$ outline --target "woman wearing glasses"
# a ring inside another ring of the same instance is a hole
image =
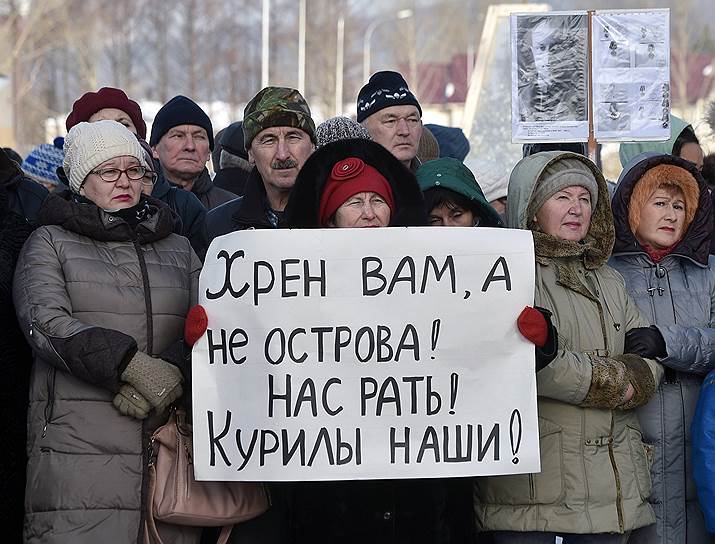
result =
[[[50,195],[40,213],[41,226],[30,236],[18,260],[13,291],[20,325],[34,351],[28,420],[28,473],[25,504],[25,541],[29,543],[144,542],[144,511],[148,439],[154,429],[166,420],[166,408],[183,394],[184,373],[167,359],[181,341],[185,313],[196,301],[200,264],[187,239],[173,233],[174,217],[170,209],[143,194],[141,187],[151,185],[153,178],[138,140],[121,124],[108,120],[74,125],[66,138],[64,165],[71,191]],[[195,528],[162,525],[159,529],[166,542],[197,542]]]

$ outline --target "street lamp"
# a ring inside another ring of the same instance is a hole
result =
[[[337,116],[341,115],[343,104],[343,71],[344,49],[344,16],[341,15],[338,20],[337,27],[336,69],[335,114]]]
[[[270,11],[270,0],[263,0],[262,5],[262,58],[261,81],[262,88],[267,87],[269,80],[269,43],[270,45],[269,36],[269,31],[270,27],[269,23]]]
[[[375,20],[369,24],[364,34],[363,47],[363,78],[364,82],[368,81],[370,74],[370,40],[377,26],[382,23],[397,19],[403,19],[411,17],[414,13],[412,9],[403,9],[394,14],[394,16],[384,18]]]

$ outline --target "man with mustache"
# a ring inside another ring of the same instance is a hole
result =
[[[207,210],[211,209],[235,198],[235,194],[214,186],[206,165],[214,143],[212,124],[207,114],[192,100],[184,96],[178,95],[165,104],[157,113],[153,121],[150,140],[154,158],[160,162],[162,173],[171,184],[194,193]]]
[[[414,172],[421,164],[420,158],[417,157],[419,144],[423,129],[421,119],[422,111],[418,101],[411,91],[402,75],[393,71],[382,71],[374,73],[359,92],[357,104],[357,121],[367,129],[372,139],[387,149],[408,168]]]
[[[244,111],[243,126],[244,140],[250,163],[255,166],[246,182],[244,195],[213,210],[207,215],[207,228],[209,240],[230,232],[251,228],[277,228],[281,222],[284,209],[298,172],[315,148],[315,126],[307,103],[297,90],[283,87],[265,87],[247,105]]]

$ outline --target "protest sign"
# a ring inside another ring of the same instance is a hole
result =
[[[512,53],[512,141],[517,142],[531,142],[560,141],[567,142],[586,141],[589,135],[588,106],[588,19],[586,11],[541,14],[525,13],[511,15]]]
[[[669,114],[670,110],[670,66],[669,9],[653,9],[649,10],[632,10],[598,11],[592,16],[593,56],[592,70],[594,105],[594,128],[595,138],[600,141],[666,140],[670,138]]]
[[[535,266],[531,233],[517,229],[423,228],[272,230],[240,231],[213,240],[200,279],[200,302],[208,313],[209,329],[193,348],[193,410],[195,471],[198,479],[268,481],[448,477],[534,472],[539,470],[534,347],[519,334],[515,321],[524,306],[533,304]]]

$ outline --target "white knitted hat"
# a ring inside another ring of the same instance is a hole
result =
[[[128,156],[135,157],[141,165],[147,167],[143,150],[136,136],[129,131],[126,127],[115,121],[104,120],[91,123],[81,122],[71,128],[65,139],[63,167],[68,178],[70,187],[73,192],[78,193],[87,175],[98,166],[108,160],[122,156]]]
[[[473,173],[484,193],[486,200],[490,202],[507,196],[507,192],[510,172],[503,165],[490,161],[475,157],[471,157],[465,160],[465,164]]]

